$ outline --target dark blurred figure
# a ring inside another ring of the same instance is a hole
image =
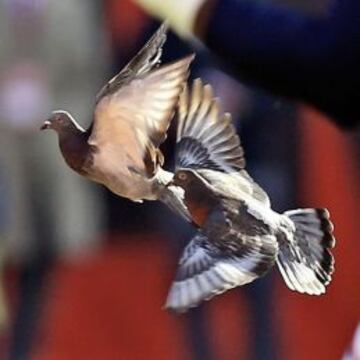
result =
[[[358,67],[360,59],[360,29],[359,25],[360,3],[356,0],[337,0],[326,14],[319,16],[310,15],[281,6],[254,1],[216,0],[198,0],[175,5],[175,0],[136,0],[156,16],[169,19],[174,28],[185,37],[194,34],[212,51],[220,57],[227,69],[236,74],[240,79],[259,86],[273,93],[309,103],[330,116],[332,120],[343,127],[351,128],[360,122],[359,98],[360,74]]]

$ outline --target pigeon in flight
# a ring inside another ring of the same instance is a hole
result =
[[[53,111],[51,118],[45,121],[41,129],[52,129],[57,132],[61,152],[68,166],[80,174],[91,180],[104,185],[117,195],[139,202],[143,200],[162,200],[172,209],[184,217],[189,217],[182,201],[183,190],[165,186],[173,178],[173,174],[162,169],[164,159],[159,147],[165,139],[168,128],[189,73],[189,67],[195,55],[191,55],[169,64],[158,66],[162,51],[162,47],[166,39],[167,25],[164,23],[130,62],[113,78],[103,87],[97,95],[92,124],[87,131],[83,129],[67,111]]]
[[[175,279],[170,289],[165,308],[181,313],[229,289],[249,283],[268,272],[276,263],[287,286],[292,290],[313,295],[319,295],[325,292],[325,286],[329,284],[334,267],[334,261],[330,250],[334,245],[333,228],[327,209],[305,209],[291,210],[280,214],[271,209],[270,200],[266,193],[245,171],[244,153],[229,114],[220,114],[218,101],[214,98],[211,85],[203,86],[198,78],[194,82],[190,95],[187,89],[182,93],[179,103],[178,116],[176,171],[172,184],[184,188],[184,201],[199,231],[186,247],[181,257]]]

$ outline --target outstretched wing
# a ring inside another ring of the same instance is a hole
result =
[[[96,96],[96,104],[104,97],[116,92],[118,89],[127,84],[136,77],[143,76],[147,74],[151,70],[160,63],[162,53],[162,49],[167,37],[168,25],[165,21],[155,33],[129,63],[116,75],[106,84],[102,88]]]
[[[203,232],[196,235],[186,247],[180,260],[175,279],[170,289],[165,307],[170,310],[177,312],[186,312],[189,308],[197,306],[202,301],[207,300],[232,288],[246,284],[265,274],[273,265],[275,261],[278,247],[275,236],[253,230],[252,224],[246,227],[252,231],[241,230],[241,224],[232,224],[225,218],[223,213],[214,212],[204,227]],[[257,221],[249,214],[243,214],[250,222]]]
[[[101,149],[110,148],[113,157],[123,158],[125,153],[132,169],[142,175],[149,177],[153,176],[159,163],[163,160],[158,146],[165,140],[167,131],[180,93],[187,78],[190,64],[193,59],[193,54],[173,63],[161,67],[148,73],[144,76],[134,78],[126,85],[121,87],[115,92],[103,97],[97,105],[95,111],[94,122],[91,135],[88,143]]]
[[[191,168],[198,169],[202,168],[228,172],[239,171],[245,167],[244,153],[234,127],[229,113],[219,114],[219,102],[213,95],[213,91],[210,85],[203,85],[200,79],[196,79],[193,83],[192,89],[190,93],[186,87],[180,97],[178,109],[177,145],[176,168]]]
[[[196,79],[193,83],[191,94],[186,87],[180,97],[178,109],[178,120],[176,154],[176,168],[192,168],[197,170],[218,189],[227,188],[227,192],[231,187],[236,192],[240,188],[264,204],[270,206],[269,198],[265,192],[250,176],[244,169],[245,165],[244,152],[240,144],[240,140],[232,123],[230,113],[220,114],[218,100],[214,97],[211,85],[203,85],[200,79]],[[227,177],[216,175],[217,171],[229,174]],[[221,180],[226,184],[218,184]]]
[[[179,262],[179,266],[173,283],[172,284],[166,301],[165,308],[177,312],[185,312],[190,308],[195,307],[202,302],[222,293],[232,288],[249,283],[259,277],[259,269],[268,270],[274,262],[267,259],[263,264],[261,255],[254,250],[239,255],[235,254],[221,252],[218,248],[210,244],[205,236],[199,233],[191,241],[184,250],[183,254]]]

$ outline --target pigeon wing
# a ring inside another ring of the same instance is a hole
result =
[[[248,232],[246,228],[239,232],[239,223],[235,231],[223,212],[215,211],[204,226],[203,233],[198,233],[186,247],[180,260],[175,279],[171,286],[166,303],[165,308],[177,312],[184,312],[204,301],[235,287],[247,284],[266,273],[274,264],[278,248],[275,236],[267,233],[256,232]],[[243,215],[250,218],[250,222],[257,221],[248,213]]]
[[[245,170],[245,161],[243,148],[241,147],[240,140],[232,123],[230,113],[220,114],[218,100],[214,97],[211,85],[203,85],[200,79],[195,79],[190,93],[187,87],[186,87],[180,97],[178,109],[177,141],[176,150],[176,168],[192,168],[198,170],[206,178],[212,177],[211,174],[215,179],[226,181],[225,188],[229,190],[229,185],[232,184],[234,189],[240,187],[263,204],[270,206],[270,202],[266,193],[250,176]],[[217,171],[231,175],[231,177],[218,176]],[[213,184],[213,177],[208,181]],[[218,184],[221,188],[223,184]]]
[[[158,164],[164,159],[158,147],[165,140],[167,131],[178,99],[188,75],[189,67],[194,56],[192,55],[172,63],[163,66],[148,73],[144,76],[136,77],[126,85],[121,87],[115,93],[110,93],[101,99],[95,108],[94,121],[91,134],[89,138],[89,144],[100,148],[111,147],[111,155],[115,157],[117,152],[122,153],[126,152],[127,159],[131,159],[133,170],[149,177],[153,176]]]
[[[241,254],[233,254],[222,252],[217,248],[211,244],[205,236],[199,233],[190,242],[184,250],[183,254],[179,262],[179,266],[174,280],[169,291],[165,306],[165,308],[175,312],[185,312],[190,308],[195,307],[202,302],[222,293],[232,288],[246,284],[251,282],[264,273],[272,266],[273,260],[262,258],[263,255],[249,249]],[[259,269],[264,269],[259,275]]]
[[[176,168],[191,168],[198,169],[202,168],[227,172],[239,171],[245,167],[244,153],[238,136],[234,127],[229,113],[219,114],[219,101],[214,97],[212,88],[209,84],[203,85],[200,79],[195,79],[190,93],[186,87],[180,97],[178,109],[177,145]]]
[[[156,66],[159,65],[162,53],[162,49],[167,37],[168,26],[166,22],[164,22],[138,53],[134,57],[125,67],[106,84],[102,88],[96,96],[96,104],[104,97],[115,92],[120,88],[128,83],[135,78],[146,74]]]

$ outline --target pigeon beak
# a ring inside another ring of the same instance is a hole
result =
[[[40,130],[42,130],[49,129],[51,126],[51,122],[48,120],[46,120],[42,126],[41,125]]]
[[[175,186],[178,184],[176,184],[174,179],[172,179],[167,185],[167,187],[171,186]]]

